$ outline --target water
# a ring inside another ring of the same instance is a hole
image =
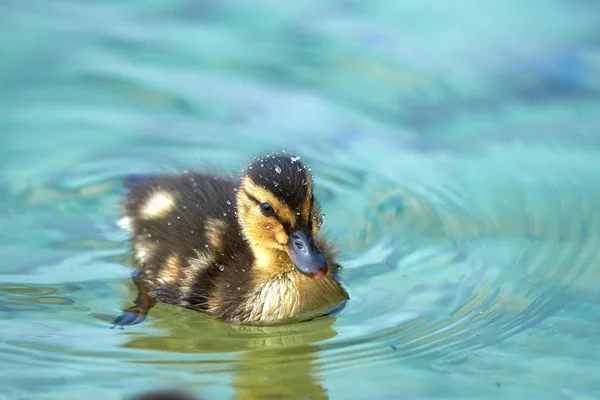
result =
[[[591,1],[421,2],[306,1],[297,3],[269,1],[230,1],[98,2],[7,0],[0,5],[1,47],[0,145],[0,399],[38,399],[123,398],[153,388],[182,388],[206,398],[261,398],[402,399],[499,398],[589,399],[600,397],[600,291],[600,211],[600,5]],[[116,228],[123,175],[213,165],[235,173],[250,155],[281,149],[298,152],[316,175],[317,194],[326,215],[324,228],[342,251],[343,279],[352,299],[340,315],[286,327],[254,328],[229,325],[190,311],[157,305],[147,323],[122,331],[109,329],[111,320],[133,300],[130,254],[125,235]]]

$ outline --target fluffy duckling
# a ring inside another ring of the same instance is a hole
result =
[[[257,159],[244,169],[241,177],[237,180],[186,171],[182,175],[132,176],[125,181],[130,190],[123,205],[124,211],[120,226],[132,233],[131,242],[139,269],[134,278],[139,290],[136,304],[115,321],[116,325],[129,325],[141,322],[157,299],[163,302],[203,311],[227,321],[264,325],[307,320],[327,314],[343,306],[349,295],[336,279],[340,266],[336,263],[330,246],[319,234],[323,217],[313,193],[313,177],[297,156],[274,154]]]

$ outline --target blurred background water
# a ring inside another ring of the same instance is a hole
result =
[[[0,9],[0,399],[121,399],[153,388],[181,388],[207,399],[228,398],[406,399],[499,398],[600,399],[600,109],[600,2],[587,0],[405,1],[306,0],[301,2],[188,0],[132,1],[3,0]],[[351,302],[340,315],[286,327],[251,328],[222,323],[197,313],[159,304],[145,324],[122,331],[109,329],[111,321],[136,294],[130,282],[131,261],[125,235],[116,227],[124,175],[214,164],[235,173],[249,155],[280,149],[297,152],[312,168],[326,217],[325,228],[341,250]]]

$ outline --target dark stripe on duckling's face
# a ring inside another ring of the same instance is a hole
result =
[[[238,193],[248,199],[250,204],[256,205],[258,210],[260,211],[260,204],[267,203],[272,207],[278,217],[279,221],[288,223],[291,226],[295,224],[295,214],[291,208],[284,202],[267,189],[257,184],[250,177],[245,177],[241,182]]]
[[[263,259],[276,259],[278,250],[287,252],[292,262],[299,271],[318,280],[327,274],[327,261],[317,246],[312,235],[312,221],[310,217],[313,201],[312,190],[310,196],[303,202],[300,212],[295,212],[286,204],[263,187],[258,185],[246,176],[242,181],[238,190],[238,219],[244,233],[256,255]]]
[[[288,207],[266,189],[258,185],[246,176],[242,180],[238,188],[236,203],[238,215],[238,220],[244,235],[254,252],[257,258],[270,259],[277,255],[277,251],[283,251],[285,245],[289,240],[289,233],[295,221],[294,215]],[[261,206],[265,202],[273,210],[273,215],[265,215]]]
[[[274,213],[270,216],[276,219],[282,225],[286,232],[291,232],[292,226],[290,222],[286,221],[279,217],[276,211],[274,211]],[[267,202],[262,202],[260,201],[255,197],[247,193],[245,193],[248,198],[254,202],[257,206],[261,207],[266,204],[268,203],[269,207],[273,207]],[[267,216],[268,218],[268,215],[264,215]]]

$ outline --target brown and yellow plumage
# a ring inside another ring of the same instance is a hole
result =
[[[204,311],[225,320],[251,324],[272,324],[306,320],[331,312],[347,300],[348,296],[337,280],[338,265],[330,247],[320,235],[320,206],[313,195],[313,179],[308,169],[295,157],[284,154],[273,154],[254,160],[243,172],[238,181],[212,175],[187,172],[180,175],[147,176],[129,180],[130,191],[125,202],[121,226],[131,232],[131,242],[140,271],[135,279],[140,291],[135,305],[114,322],[119,326],[141,322],[154,303],[150,296],[167,303]]]

